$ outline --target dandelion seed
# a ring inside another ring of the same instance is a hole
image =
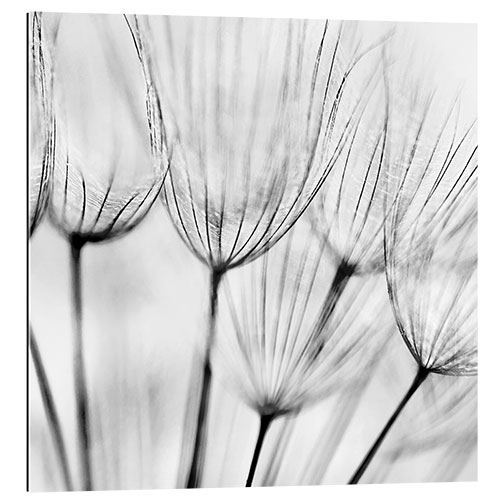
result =
[[[56,150],[53,191],[50,204],[51,221],[70,243],[75,341],[74,348],[74,364],[79,454],[83,489],[91,491],[94,487],[91,455],[92,445],[89,412],[89,397],[85,369],[83,340],[81,254],[83,247],[88,243],[104,242],[124,235],[142,221],[159,195],[168,169],[161,113],[147,48],[137,19],[112,16],[104,18],[64,14],[58,34],[56,85],[56,100],[58,119],[58,142]]]
[[[434,130],[434,141],[425,140],[430,120],[430,101],[427,105],[416,122],[418,127],[411,128],[401,147],[393,149],[389,162],[388,187],[397,190],[384,229],[384,250],[386,266],[386,279],[391,303],[399,330],[418,367],[417,374],[411,387],[350,480],[350,484],[358,482],[399,414],[430,373],[458,376],[477,374],[477,300],[477,254],[474,250],[477,220],[474,206],[477,169],[477,147],[474,143],[473,125],[460,135],[457,131],[457,125],[453,126],[450,134],[445,134],[452,113],[446,114],[441,126]]]
[[[477,267],[476,229],[477,225],[476,190],[477,155],[475,146],[472,156],[465,154],[471,172],[465,177],[462,169],[454,169],[457,176],[450,191],[435,205],[424,206],[415,217],[414,208],[406,210],[402,219],[396,214],[392,215],[386,231],[386,275],[389,294],[398,326],[408,348],[419,365],[430,372],[448,375],[475,375],[477,371],[476,323]],[[393,209],[397,212],[400,206],[399,199],[404,196],[404,185]],[[411,258],[401,258],[401,252],[410,250]],[[461,175],[466,178],[460,183]],[[396,220],[396,227],[390,226]]]
[[[81,47],[75,40],[66,47],[61,43],[58,52],[58,69],[59,141],[57,152],[53,194],[50,209],[52,221],[64,236],[79,240],[83,243],[108,241],[124,234],[136,227],[146,215],[159,194],[167,171],[167,162],[161,115],[155,87],[137,24],[133,27],[119,18],[100,27],[95,23],[74,23],[73,29],[81,29]],[[86,54],[89,44],[100,44],[96,51],[102,58],[92,58]],[[64,16],[60,36],[71,27],[71,15]],[[125,51],[120,38],[128,37]],[[112,36],[104,30],[111,28]]]
[[[168,111],[167,128],[171,169],[164,187],[164,201],[179,234],[195,256],[209,267],[211,275],[211,291],[208,333],[206,340],[197,429],[191,457],[191,467],[185,485],[198,488],[202,478],[206,430],[206,419],[211,381],[210,353],[215,333],[218,287],[226,272],[260,257],[287,232],[307,208],[330,172],[351,130],[355,103],[351,96],[351,75],[364,55],[375,48],[348,47],[350,25],[335,26],[332,22],[209,18],[176,18],[174,24],[168,16],[159,31],[166,53],[159,58],[163,87],[162,97]]]
[[[231,379],[237,381],[236,388],[243,399],[261,417],[261,427],[246,486],[251,486],[264,437],[270,424],[279,416],[293,414],[336,391],[355,385],[365,371],[371,366],[373,359],[368,353],[377,352],[390,324],[390,315],[380,314],[380,303],[372,300],[373,311],[378,310],[378,318],[375,322],[364,306],[376,290],[377,280],[351,280],[335,308],[325,319],[324,302],[330,301],[330,280],[336,271],[325,253],[325,246],[316,244],[309,233],[299,233],[301,223],[296,229],[259,261],[242,269],[241,293],[235,293],[229,282],[225,290],[225,310],[221,319],[228,340],[222,361],[231,368]]]

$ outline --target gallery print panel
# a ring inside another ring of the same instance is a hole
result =
[[[36,13],[28,14],[29,221],[29,490],[58,491],[319,485],[409,482],[476,481],[477,471],[477,227],[476,29],[474,25],[315,20]]]

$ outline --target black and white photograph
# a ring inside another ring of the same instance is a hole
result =
[[[478,478],[478,31],[476,23],[340,20],[333,9],[327,18],[249,17],[29,12],[26,22],[28,153],[27,430],[27,490],[34,492],[55,492],[320,486],[381,484],[477,482]]]

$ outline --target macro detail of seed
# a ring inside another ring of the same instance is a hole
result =
[[[478,129],[476,95],[476,26],[471,24],[305,19],[31,12],[27,24],[28,155],[27,236],[29,247],[28,345],[29,491],[79,491],[437,482],[453,497],[452,482],[476,481],[478,454]]]

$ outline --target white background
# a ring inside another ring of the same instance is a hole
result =
[[[401,2],[332,2],[316,1],[279,3],[252,0],[244,5],[228,2],[149,2],[145,0],[139,2],[60,2],[53,1],[17,2],[15,7],[3,10],[2,21],[2,160],[1,204],[2,230],[2,280],[0,360],[0,376],[2,396],[0,431],[0,489],[9,499],[25,495],[26,476],[26,271],[25,222],[26,218],[25,75],[25,54],[26,12],[31,10],[196,15],[227,15],[273,17],[296,17],[404,21],[479,22],[479,118],[481,178],[480,185],[480,274],[480,389],[479,482],[475,484],[407,485],[303,488],[297,489],[225,490],[93,493],[93,498],[134,498],[139,495],[146,498],[158,498],[170,495],[178,498],[191,495],[208,498],[232,498],[235,494],[262,497],[313,494],[320,498],[335,495],[345,498],[416,498],[441,496],[459,498],[494,498],[500,491],[498,483],[498,424],[500,420],[498,409],[498,325],[496,321],[498,270],[497,222],[498,170],[499,98],[498,17],[493,9],[481,8],[478,3],[465,2],[423,1],[406,5]],[[79,498],[84,494],[72,494]]]

